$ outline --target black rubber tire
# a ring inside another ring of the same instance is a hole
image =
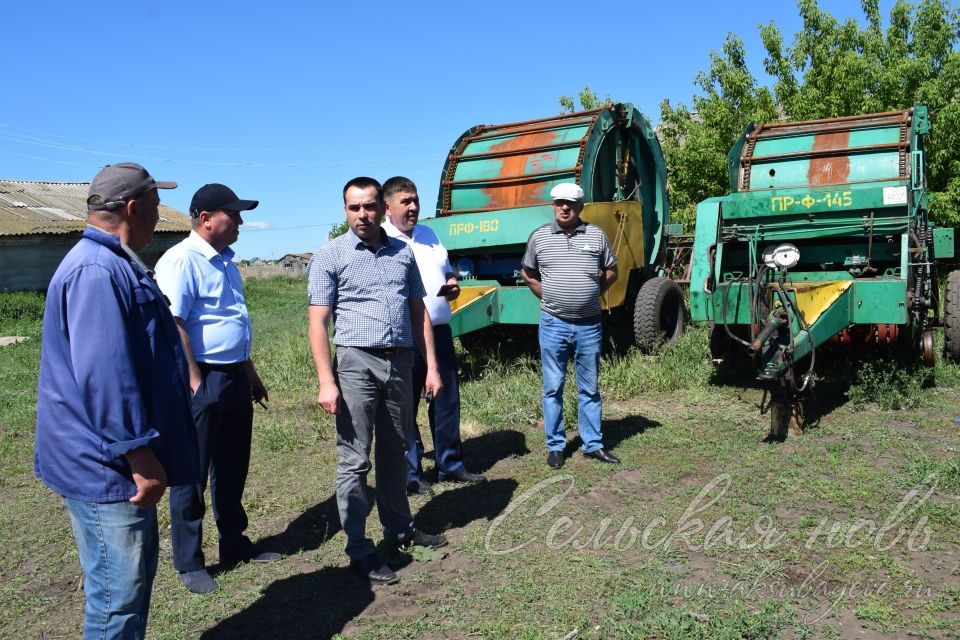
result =
[[[650,352],[660,343],[676,341],[685,329],[685,312],[682,292],[677,284],[669,278],[655,277],[645,282],[638,293],[634,307],[634,342],[642,351]]]
[[[944,350],[947,357],[956,362],[960,362],[960,270],[950,271],[947,276],[944,289],[943,310]]]

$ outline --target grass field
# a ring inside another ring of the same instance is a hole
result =
[[[539,363],[529,357],[463,356],[464,453],[468,466],[490,478],[479,486],[437,485],[436,496],[410,499],[418,526],[430,532],[444,531],[452,543],[443,552],[394,557],[402,581],[392,586],[364,586],[348,572],[333,494],[336,456],[332,420],[315,405],[316,383],[305,335],[305,281],[277,278],[246,283],[256,330],[255,359],[271,394],[269,409],[256,408],[252,468],[246,494],[251,537],[288,556],[277,563],[213,569],[222,588],[210,596],[192,596],[179,585],[171,563],[166,499],[161,505],[161,556],[148,633],[151,638],[446,638],[960,638],[960,425],[960,370],[950,364],[923,371],[885,361],[850,362],[839,356],[823,357],[825,379],[818,389],[814,428],[783,443],[765,443],[770,419],[759,410],[764,394],[741,377],[715,372],[707,354],[705,331],[697,328],[656,356],[609,356],[602,367],[605,442],[624,462],[616,468],[583,459],[572,430],[567,464],[559,473],[546,466],[539,402]],[[32,453],[42,297],[1,294],[0,335],[30,335],[29,341],[0,349],[0,638],[78,638],[83,601],[78,560],[60,499],[33,478]],[[207,556],[216,561],[216,541],[212,518],[205,530]],[[375,539],[380,533],[374,513],[369,521]]]

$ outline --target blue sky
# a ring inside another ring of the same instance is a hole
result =
[[[800,23],[795,3],[779,0],[729,2],[506,2],[495,0],[474,3],[298,2],[115,1],[77,2],[35,0],[6,3],[1,43],[5,86],[0,104],[0,179],[88,181],[104,163],[139,161],[158,179],[178,180],[179,189],[161,194],[167,204],[186,212],[193,192],[205,182],[225,182],[243,198],[260,199],[260,207],[247,215],[235,249],[241,257],[277,258],[289,252],[311,251],[325,242],[330,225],[343,219],[341,185],[357,174],[383,179],[400,173],[417,182],[426,215],[433,215],[443,161],[458,136],[472,126],[543,117],[559,111],[557,98],[588,85],[599,94],[633,103],[656,124],[662,99],[690,104],[694,77],[731,31],[744,39],[754,74],[763,71],[758,25],[774,20],[790,42]],[[820,6],[839,19],[863,17],[858,1],[821,0]],[[885,18],[893,1],[881,0]]]

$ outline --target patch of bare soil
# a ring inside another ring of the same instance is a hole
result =
[[[839,631],[841,637],[847,639],[876,640],[898,640],[903,638],[903,634],[894,634],[886,633],[867,627],[864,622],[857,618],[854,612],[848,609],[844,609],[816,624],[819,631],[829,627]]]

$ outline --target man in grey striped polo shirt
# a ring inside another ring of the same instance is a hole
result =
[[[371,582],[395,583],[397,575],[378,558],[373,543],[364,531],[369,508],[365,478],[371,469],[370,452],[375,437],[376,503],[386,542],[399,546],[417,545],[436,548],[448,544],[444,536],[427,534],[414,529],[407,496],[406,434],[413,419],[411,395],[415,340],[426,362],[425,390],[436,397],[443,388],[437,370],[431,322],[423,303],[425,292],[412,251],[405,243],[387,236],[380,226],[384,212],[381,185],[371,178],[361,177],[349,181],[342,192],[349,231],[320,248],[310,261],[308,288],[308,335],[319,381],[318,403],[336,418],[338,461],[336,487],[338,510],[347,539],[346,552],[353,570]],[[328,323],[335,316],[336,365],[331,363]]]
[[[603,449],[601,426],[601,400],[598,383],[602,333],[600,295],[616,281],[618,275],[617,260],[603,230],[580,219],[579,215],[583,209],[583,190],[575,183],[561,183],[551,190],[555,220],[531,232],[522,262],[522,277],[541,301],[539,332],[544,391],[542,399],[548,465],[556,469],[563,467],[566,442],[562,412],[564,384],[567,364],[572,357],[574,361],[578,388],[578,428],[585,456],[607,463],[620,463],[619,459]]]

